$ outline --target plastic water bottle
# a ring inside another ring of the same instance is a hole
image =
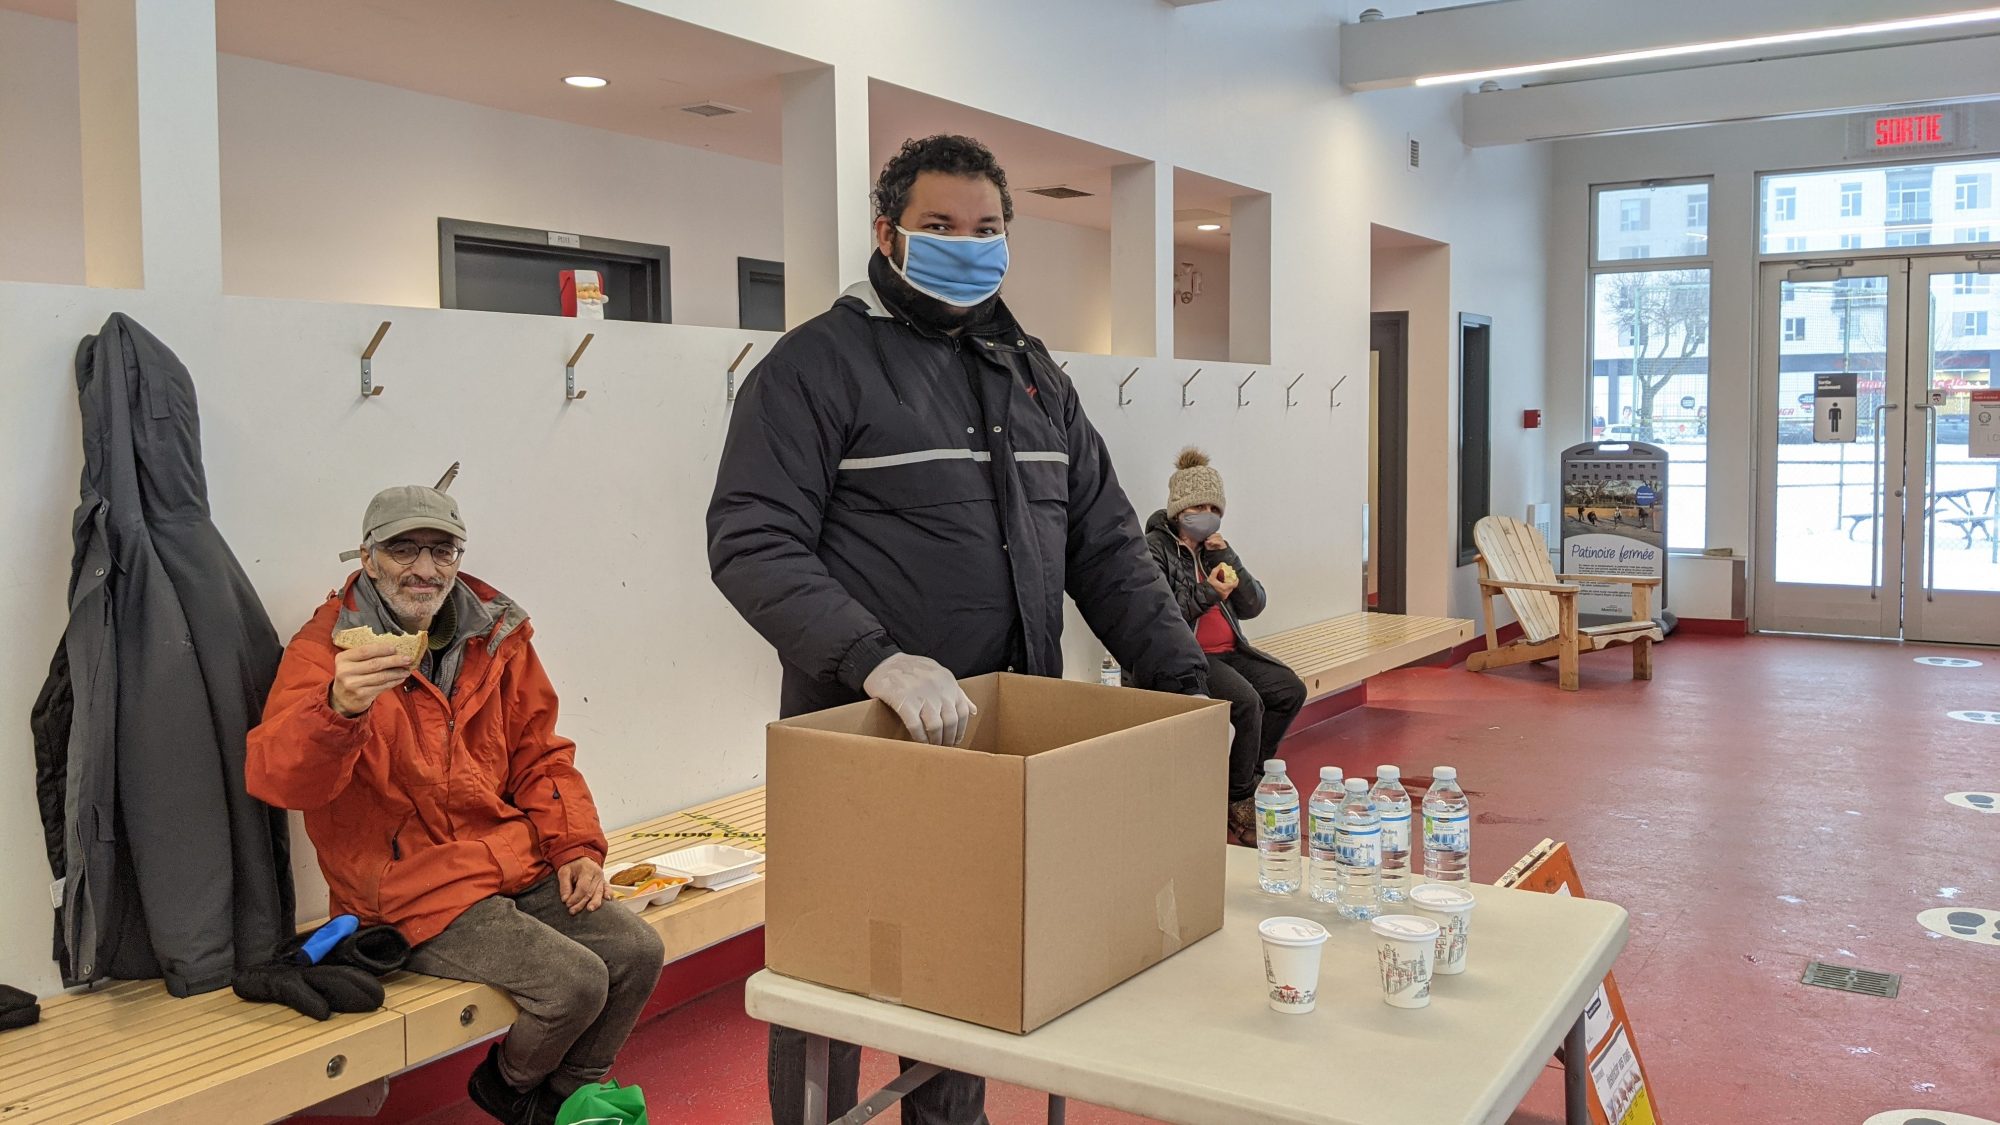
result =
[[[1301,885],[1299,824],[1300,804],[1298,793],[1288,777],[1286,763],[1280,758],[1265,762],[1265,775],[1255,793],[1260,886],[1267,893],[1285,895],[1296,893]]]
[[[1382,858],[1378,898],[1385,903],[1405,902],[1411,879],[1411,799],[1401,783],[1399,766],[1383,765],[1376,770],[1378,780],[1370,793],[1376,805],[1382,828],[1381,845]]]
[[[1338,893],[1336,849],[1339,818],[1345,791],[1340,766],[1325,766],[1320,771],[1320,783],[1308,800],[1309,827],[1308,848],[1308,894],[1315,902],[1336,903]]]
[[[1100,685],[1112,687],[1122,686],[1122,675],[1120,667],[1113,658],[1107,655],[1102,662],[1100,670]]]
[[[1337,911],[1342,917],[1355,920],[1368,920],[1378,915],[1381,909],[1377,899],[1381,852],[1382,832],[1378,814],[1364,778],[1346,780],[1344,799],[1340,807],[1337,835]]]
[[[1424,874],[1428,882],[1458,884],[1469,883],[1470,827],[1469,802],[1457,783],[1456,769],[1440,765],[1433,770],[1433,782],[1423,802],[1425,843]]]

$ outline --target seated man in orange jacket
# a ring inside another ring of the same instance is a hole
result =
[[[534,649],[527,615],[514,601],[458,570],[466,531],[455,502],[440,489],[408,485],[382,491],[367,508],[360,551],[364,569],[328,600],[288,645],[261,724],[247,738],[249,792],[270,804],[301,810],[331,892],[331,912],[395,926],[414,947],[408,968],[436,976],[487,983],[510,992],[521,1010],[510,1034],[494,1046],[468,1083],[473,1102],[502,1122],[552,1122],[562,1101],[581,1084],[601,1081],[642,1011],[662,970],[664,949],[655,931],[627,910],[605,905],[605,841],[591,794],[573,763],[574,744],[556,733],[557,698]],[[414,665],[386,644],[341,651],[334,634],[364,624],[379,634],[429,633],[428,648]]]

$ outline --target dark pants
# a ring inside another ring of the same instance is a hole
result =
[[[1208,655],[1210,696],[1229,701],[1234,732],[1229,765],[1229,800],[1233,802],[1253,797],[1261,775],[1261,762],[1277,756],[1278,746],[1306,699],[1306,689],[1299,677],[1283,664],[1239,651]]]
[[[985,1079],[947,1070],[910,1093],[900,1103],[904,1125],[988,1125],[984,1110]],[[802,1032],[773,1025],[770,1030],[768,1081],[773,1125],[797,1125],[803,1121],[807,1034]],[[828,1076],[828,1119],[838,1119],[857,1105],[861,1047],[833,1040],[830,1045]],[[915,1064],[915,1060],[901,1059],[905,1070]]]
[[[625,908],[608,900],[597,911],[571,915],[561,899],[556,878],[550,876],[516,896],[494,895],[471,906],[439,935],[414,949],[407,967],[432,976],[491,984],[511,994],[520,1012],[498,1055],[502,1077],[516,1089],[528,1089],[545,1080],[558,1095],[566,1096],[582,1085],[602,1081],[646,1004],[664,967],[664,946],[656,931]]]

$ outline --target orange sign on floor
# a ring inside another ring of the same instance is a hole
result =
[[[1584,1011],[1592,1120],[1597,1125],[1659,1125],[1660,1119],[1652,1100],[1633,1031],[1612,975],[1608,973]],[[1546,839],[1497,881],[1497,886],[1586,898],[1567,845]]]

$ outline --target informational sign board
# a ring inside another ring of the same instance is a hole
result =
[[[2000,458],[2000,389],[1982,389],[1969,391],[1969,455],[1973,457]]]
[[[1584,1011],[1585,1039],[1588,1058],[1583,1063],[1565,1058],[1564,1066],[1586,1065],[1590,1076],[1590,1109],[1593,1125],[1660,1125],[1662,1120],[1653,1099],[1631,1024],[1612,975],[1608,973]],[[1586,898],[1567,845],[1546,839],[1497,881],[1497,886]]]
[[[1656,620],[1662,616],[1666,602],[1667,451],[1652,444],[1592,442],[1570,447],[1562,453],[1563,509],[1560,573],[1583,576],[1596,574],[1657,578],[1662,581],[1649,600]],[[1585,582],[1578,600],[1579,620],[1587,626],[1631,619],[1631,587],[1622,584]]]
[[[1823,373],[1814,375],[1814,441],[1818,443],[1851,443],[1856,441],[1857,426],[1856,419],[1858,402],[1857,375],[1849,373]]]

